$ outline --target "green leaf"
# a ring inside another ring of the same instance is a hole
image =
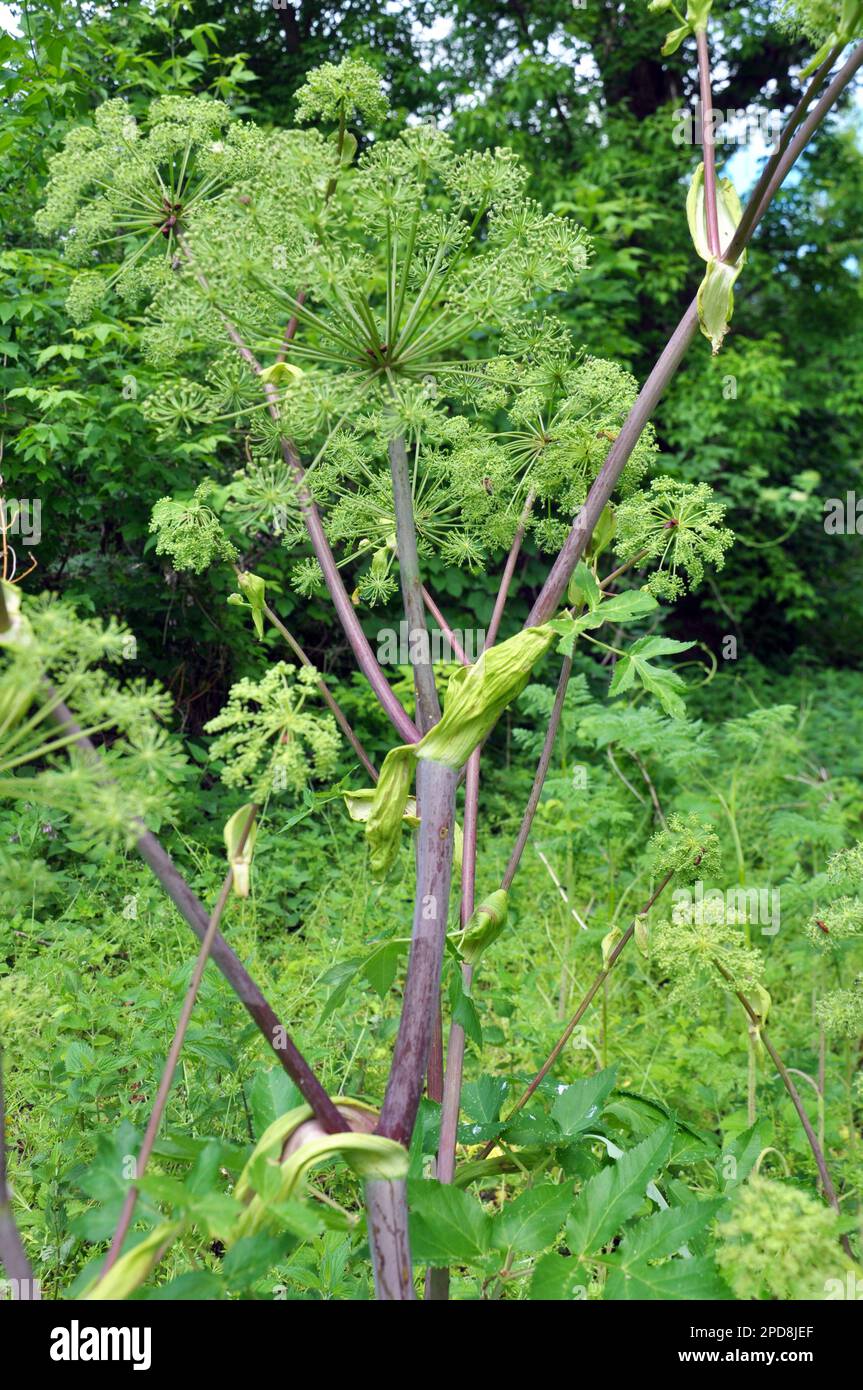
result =
[[[615,1235],[644,1201],[646,1185],[665,1161],[671,1148],[674,1126],[670,1123],[660,1127],[638,1146],[625,1152],[614,1164],[604,1168],[586,1183],[574,1205],[567,1226],[567,1241],[574,1254],[587,1255],[597,1250]]]
[[[301,1094],[294,1083],[279,1066],[256,1072],[248,1090],[248,1102],[257,1136],[261,1136],[278,1117],[292,1110],[302,1103]]]
[[[618,624],[624,624],[638,618],[644,617],[659,607],[657,599],[647,589],[630,590],[608,598],[602,603],[601,616],[603,622],[609,621]]]
[[[616,1079],[617,1063],[591,1076],[574,1082],[559,1094],[551,1110],[551,1116],[558,1124],[564,1136],[571,1137],[583,1131],[596,1123],[604,1101],[613,1089]]]
[[[465,1084],[462,1094],[462,1109],[467,1119],[485,1124],[496,1122],[499,1118],[502,1104],[509,1088],[505,1078],[487,1074],[483,1074],[475,1080]]]
[[[606,1284],[605,1299],[612,1301],[628,1300],[657,1301],[692,1300],[713,1301],[728,1299],[732,1296],[709,1256],[690,1259],[676,1259],[656,1267],[645,1263],[635,1264],[626,1270],[616,1267],[612,1271]]]
[[[470,1263],[478,1261],[491,1248],[493,1222],[478,1200],[457,1188],[431,1180],[414,1180],[408,1182],[408,1199],[410,1214],[410,1241],[414,1258],[422,1263],[444,1266],[450,1263]]]
[[[577,607],[583,604],[591,611],[595,610],[600,604],[602,600],[602,594],[597,580],[592,570],[582,559],[578,563],[569,583],[567,595],[568,603],[572,606]]]
[[[663,56],[670,56],[675,53],[687,37],[689,37],[693,31],[688,23],[673,30],[668,33],[662,47],[661,52]]]
[[[529,1297],[535,1301],[570,1301],[587,1298],[586,1275],[583,1267],[578,1260],[562,1256],[556,1253],[550,1253],[545,1255],[538,1261],[530,1284]]]
[[[637,640],[617,662],[610,688],[610,695],[622,694],[633,686],[637,678],[648,692],[656,695],[666,713],[675,718],[685,717],[685,706],[679,692],[686,689],[685,682],[676,672],[662,669],[651,664],[651,657],[689,650],[694,644],[661,637],[646,637]]]
[[[225,1293],[224,1282],[215,1274],[206,1270],[195,1270],[183,1274],[165,1284],[144,1290],[138,1297],[144,1301],[219,1301]]]
[[[523,1192],[511,1203],[507,1205],[494,1224],[493,1241],[497,1249],[512,1250],[517,1254],[529,1254],[545,1249],[555,1239],[563,1225],[572,1202],[571,1184],[544,1183]]]
[[[656,1260],[676,1253],[707,1226],[726,1201],[723,1197],[695,1201],[684,1206],[659,1211],[639,1222],[628,1231],[618,1252],[622,1268],[647,1259]]]
[[[460,1025],[469,1039],[481,1050],[483,1043],[483,1034],[478,1012],[472,998],[462,990],[458,995],[452,1011],[452,1021]]]
[[[231,1288],[244,1289],[267,1274],[284,1256],[294,1243],[292,1235],[285,1233],[275,1235],[259,1234],[242,1238],[234,1243],[226,1255],[222,1264],[222,1273]]]
[[[360,967],[360,971],[371,987],[381,999],[385,998],[394,981],[400,959],[406,952],[409,944],[407,939],[400,938],[382,943],[367,957]]]
[[[724,1183],[724,1191],[728,1192],[748,1177],[760,1153],[770,1143],[770,1127],[763,1117],[724,1146],[717,1165],[718,1175]]]

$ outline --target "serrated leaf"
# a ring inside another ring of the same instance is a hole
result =
[[[482,1027],[476,1007],[471,997],[462,991],[459,995],[452,1011],[452,1020],[463,1028],[465,1034],[480,1050],[483,1045],[483,1038]]]
[[[602,604],[598,614],[603,622],[609,621],[619,625],[647,615],[659,607],[658,602],[648,590],[644,589],[626,591],[608,598]]]
[[[477,1199],[454,1187],[431,1180],[413,1180],[408,1182],[408,1202],[410,1214],[410,1240],[413,1257],[420,1262],[443,1267],[450,1263],[476,1263],[491,1247],[493,1221]]]
[[[652,656],[669,654],[689,650],[694,644],[658,637],[646,637],[637,640],[617,662],[609,691],[611,695],[619,695],[632,687],[637,677],[644,689],[656,696],[665,712],[673,718],[685,717],[685,705],[679,693],[687,688],[684,680],[675,672],[654,666],[651,661]]]
[[[719,1162],[717,1166],[720,1178],[724,1180],[724,1191],[729,1191],[747,1178],[761,1152],[770,1143],[770,1129],[765,1119],[761,1118],[724,1146]]]
[[[551,1114],[564,1136],[571,1137],[585,1130],[595,1123],[605,1100],[615,1085],[617,1068],[617,1063],[589,1077],[577,1080],[559,1094],[552,1107]]]
[[[659,1266],[641,1263],[624,1270],[618,1267],[612,1269],[606,1285],[605,1298],[611,1301],[631,1300],[652,1301],[696,1300],[715,1301],[729,1299],[731,1295],[709,1256],[690,1259],[676,1259]]]
[[[707,1226],[726,1201],[723,1197],[695,1201],[684,1206],[659,1211],[639,1222],[628,1231],[618,1252],[621,1268],[647,1259],[656,1260],[676,1253]]]
[[[273,1067],[256,1073],[248,1089],[248,1102],[257,1136],[261,1136],[278,1117],[295,1108],[303,1102],[298,1088],[280,1067]]]
[[[586,1274],[583,1267],[578,1260],[562,1256],[556,1253],[550,1253],[545,1255],[537,1262],[529,1289],[529,1298],[534,1301],[566,1301],[583,1300],[587,1298]]]
[[[670,1123],[660,1127],[638,1146],[625,1152],[614,1164],[604,1168],[584,1186],[574,1205],[567,1226],[567,1241],[574,1254],[587,1255],[597,1250],[615,1235],[644,1201],[646,1185],[665,1161],[671,1148],[674,1126]]]
[[[509,1088],[505,1078],[487,1074],[483,1074],[474,1081],[466,1083],[462,1092],[462,1109],[467,1119],[481,1123],[493,1123],[499,1119],[502,1104]]]
[[[507,1205],[494,1223],[493,1244],[500,1250],[512,1250],[517,1254],[529,1254],[545,1249],[557,1236],[563,1225],[572,1202],[572,1185],[545,1183],[522,1192],[511,1204]]]

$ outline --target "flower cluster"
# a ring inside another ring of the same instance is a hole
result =
[[[712,825],[701,822],[694,813],[685,818],[673,812],[668,818],[667,826],[653,835],[650,842],[650,851],[654,874],[661,876],[671,873],[679,880],[690,882],[715,876],[720,870],[720,845]]]
[[[658,968],[674,981],[674,998],[684,998],[690,1002],[705,990],[718,987],[725,990],[759,992],[764,964],[761,954],[748,946],[744,935],[725,913],[702,912],[686,914],[687,921],[662,921],[655,926],[652,936],[653,952]]]
[[[119,681],[111,670],[134,653],[134,637],[114,620],[81,619],[70,604],[46,596],[26,602],[20,610],[15,639],[0,645],[0,788],[4,797],[46,808],[54,818],[68,818],[71,837],[80,848],[108,850],[117,844],[131,844],[140,833],[140,818],[156,826],[175,812],[172,787],[186,776],[186,761],[163,726],[173,710],[168,692],[139,680]],[[70,705],[81,729],[93,739],[111,731],[111,745],[102,752],[105,766],[97,763],[49,718],[61,700]],[[4,582],[4,600],[7,610],[20,595]]]
[[[206,732],[219,735],[211,746],[211,756],[226,763],[221,775],[226,787],[251,788],[254,800],[262,802],[274,791],[287,790],[299,796],[314,777],[328,777],[338,764],[339,732],[332,717],[309,704],[318,697],[318,675],[313,669],[281,662],[271,666],[259,681],[247,677],[232,686],[225,709],[205,726]]]
[[[807,923],[806,932],[807,936],[819,949],[832,950],[841,942],[863,938],[863,902],[858,898],[845,896],[837,899],[815,913]]]
[[[859,977],[852,988],[832,991],[816,1002],[816,1016],[828,1034],[851,1038],[859,1037],[863,1029],[863,977]]]
[[[845,1262],[838,1245],[838,1217],[824,1202],[795,1187],[754,1175],[736,1189],[730,1217],[719,1225],[720,1245],[717,1252],[717,1263],[736,1299],[817,1300],[825,1298],[825,1281],[844,1273]]]
[[[617,527],[615,550],[621,562],[642,560],[645,565],[655,564],[656,568],[647,581],[649,589],[658,597],[677,598],[689,588],[696,588],[703,579],[705,561],[720,570],[724,564],[725,552],[733,542],[733,533],[722,525],[726,508],[715,499],[711,488],[703,483],[692,485],[664,476],[652,480],[649,490],[621,503],[616,512]]]
[[[176,374],[141,406],[161,437],[233,417],[246,431],[247,466],[226,503],[240,527],[252,528],[277,508],[284,544],[294,551],[304,535],[296,494],[281,457],[286,438],[301,451],[310,489],[341,565],[359,563],[353,587],[357,601],[384,602],[396,592],[398,560],[387,445],[398,435],[408,449],[420,552],[476,571],[509,545],[523,517],[540,550],[559,549],[634,401],[638,384],[619,364],[574,351],[569,330],[551,312],[555,292],[569,290],[590,259],[590,240],[572,218],[548,213],[526,195],[526,172],[515,152],[505,148],[459,153],[446,133],[426,123],[372,143],[358,158],[347,122],[383,120],[387,108],[378,77],[366,63],[352,59],[311,72],[299,96],[298,115],[334,123],[338,130],[266,130],[232,119],[224,104],[197,97],[159,98],[139,124],[122,101],[107,102],[55,158],[40,230],[64,232],[67,255],[85,268],[70,292],[76,314],[91,314],[105,283],[146,304],[142,342],[148,358],[163,367],[186,356],[194,362],[195,379]],[[658,453],[653,428],[647,425],[619,481],[618,552],[658,563],[650,587],[672,598],[702,578],[705,560],[720,565],[731,538],[709,490],[658,479],[646,495],[635,491]],[[185,503],[162,498],[152,516],[160,553],[170,554],[177,566],[199,570],[234,553],[204,492]],[[293,555],[293,582],[305,594],[321,584],[316,560]]]
[[[214,491],[214,484],[206,479],[195,491],[191,499],[178,500],[168,496],[159,500],[153,508],[149,529],[157,535],[156,552],[169,556],[175,569],[201,573],[217,560],[235,560],[238,552],[228,539],[218,518],[205,499]]]
[[[813,44],[820,45],[834,37],[847,42],[863,33],[863,7],[858,0],[780,0],[779,17],[781,25],[793,33],[805,35]]]
[[[297,94],[296,116],[299,121],[306,122],[319,118],[326,122],[351,123],[359,117],[372,126],[386,118],[388,104],[381,91],[380,76],[370,65],[360,59],[348,58],[338,64],[326,63],[311,71]]]

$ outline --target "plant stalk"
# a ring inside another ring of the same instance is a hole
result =
[[[143,1178],[155,1142],[173,1083],[178,1062],[202,978],[219,925],[233,886],[233,869],[229,868],[207,927],[177,1023],[136,1163],[136,1179]],[[116,1263],[132,1221],[138,1196],[138,1188],[134,1183],[128,1189],[114,1235],[101,1272],[103,1278]],[[252,805],[237,844],[237,854],[241,853],[251,831],[258,807]]]
[[[216,932],[210,954],[213,962],[234,991],[274,1053],[280,1064],[297,1086],[325,1130],[330,1133],[342,1132],[344,1124],[328,1094],[278,1018],[262,991],[220,933]],[[203,941],[209,922],[209,915],[155,835],[140,821],[141,832],[135,847],[199,940]],[[60,702],[52,712],[52,717],[76,736],[75,741],[95,760],[101,764],[101,756],[93,743],[80,733],[80,728],[66,705]]]

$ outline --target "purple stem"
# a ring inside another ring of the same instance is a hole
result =
[[[180,1013],[136,1163],[136,1179],[143,1178],[156,1139],[172,1086],[188,1026],[209,955],[233,885],[233,869],[229,868],[203,938],[190,982]],[[131,1224],[138,1196],[138,1187],[134,1184],[128,1189],[110,1247],[101,1272],[102,1277],[109,1272],[120,1256],[122,1246]],[[252,804],[237,846],[237,854],[241,853],[250,833],[258,808]]]
[[[396,436],[388,445],[393,491],[400,579],[405,615],[407,622],[416,701],[416,721],[421,734],[425,734],[440,718],[440,706],[436,688],[423,600],[423,588],[420,574],[411,482],[404,437]],[[415,639],[420,639],[421,650],[416,661],[413,654]]]
[[[232,988],[273,1051],[280,1064],[295,1083],[324,1129],[330,1133],[340,1133],[344,1128],[343,1119],[308,1063],[291,1038],[260,989],[221,934],[216,932],[210,957]],[[209,922],[209,915],[155,835],[140,822],[141,832],[135,847],[200,941],[205,937]],[[61,701],[52,712],[52,717],[70,732],[80,734],[80,728],[68,708]],[[101,762],[100,753],[88,737],[80,736],[75,740],[94,760]]]
[[[489,648],[495,644],[499,630],[511,583],[529,519],[535,502],[535,491],[530,489],[507,558],[485,640],[484,647]]]
[[[450,889],[457,772],[443,764],[421,759],[417,771],[417,793],[423,805],[417,839],[416,891],[412,939],[398,1034],[377,1132],[406,1145],[410,1142],[426,1072],[432,1033],[433,1012],[437,1003],[443,955]]]
[[[635,446],[698,330],[697,301],[693,299],[636,399],[608,455],[528,617],[525,626],[539,625],[553,616],[575,568]],[[735,264],[777,191],[822,120],[863,63],[863,44],[852,54],[807,116],[803,117],[828,67],[822,64],[787,125],[797,134],[784,139],[767,163],[723,259]]]
[[[376,1297],[378,1301],[412,1301],[416,1299],[408,1234],[406,1184],[404,1180],[390,1181],[375,1180],[366,1182],[365,1192],[367,1228],[372,1256]]]
[[[471,664],[461,644],[427,588],[423,584],[421,591],[423,602],[445,636],[454,656],[462,665],[466,666]]]
[[[706,29],[697,29],[695,34],[698,61],[702,115],[702,122],[705,204],[708,244],[711,254],[718,258],[721,254],[721,247],[718,215],[715,146],[712,122],[712,100],[709,50]]]

